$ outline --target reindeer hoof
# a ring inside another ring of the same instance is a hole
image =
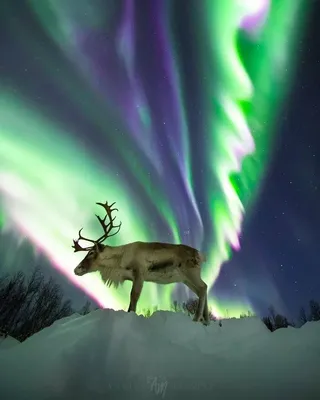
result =
[[[206,320],[202,317],[195,316],[193,319],[194,322],[200,322],[204,325],[206,326],[210,325],[210,321],[208,320]]]

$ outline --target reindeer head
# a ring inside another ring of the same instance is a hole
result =
[[[110,204],[109,206],[107,202],[105,204],[101,203],[96,203],[104,208],[106,212],[106,216],[104,218],[100,218],[97,214],[96,216],[102,228],[104,233],[99,239],[95,240],[90,239],[86,238],[81,235],[82,227],[79,231],[79,237],[77,240],[73,240],[73,244],[74,252],[83,251],[87,251],[87,254],[74,270],[75,275],[82,276],[88,273],[97,271],[100,265],[103,258],[102,253],[106,246],[102,244],[103,241],[112,236],[116,235],[119,231],[121,227],[121,221],[118,225],[114,225],[113,223],[116,217],[112,217],[112,211],[119,211],[116,208],[112,209],[115,203]],[[79,240],[87,241],[92,243],[92,245],[87,247],[81,247],[79,244]],[[114,233],[110,234],[113,228],[117,230]],[[108,217],[109,221],[106,225],[106,219]]]

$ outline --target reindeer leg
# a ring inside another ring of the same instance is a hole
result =
[[[195,321],[200,321],[201,319],[204,315],[205,306],[207,303],[207,286],[202,280],[202,283],[196,287],[198,296],[199,296],[199,301],[198,308],[195,315],[194,320]]]
[[[198,319],[205,325],[209,325],[210,323],[208,307],[207,296],[206,296],[204,308],[202,316],[202,318]],[[199,290],[193,285],[190,282],[186,281],[185,282],[186,286],[188,286],[190,290],[192,290],[199,298]],[[198,307],[199,309],[199,305],[198,303]]]
[[[197,310],[194,317],[194,321],[200,321],[203,316],[205,324],[208,325],[209,323],[209,316],[207,298],[207,286],[205,282],[201,278],[199,270],[195,269],[190,269],[182,271],[186,279],[184,281],[187,286],[199,297],[199,301]]]
[[[204,322],[205,325],[209,325],[210,323],[208,307],[207,293],[206,292],[206,296],[204,310],[203,314]]]
[[[143,285],[143,280],[141,274],[136,271],[134,271],[134,275],[132,287],[130,297],[130,303],[128,311],[129,312],[131,311],[136,312],[136,307],[142,291]]]

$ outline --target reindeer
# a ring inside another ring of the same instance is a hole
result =
[[[106,213],[104,218],[96,216],[103,230],[102,236],[96,240],[83,237],[81,233],[83,228],[79,230],[79,238],[73,241],[74,252],[87,251],[87,254],[74,270],[75,275],[82,276],[88,273],[99,271],[103,280],[110,288],[112,284],[116,288],[125,281],[132,281],[132,287],[128,312],[136,312],[137,304],[142,291],[144,282],[153,282],[159,284],[168,284],[182,282],[199,297],[197,310],[194,317],[194,321],[202,321],[205,325],[209,324],[209,317],[207,299],[207,285],[201,278],[201,263],[205,261],[205,256],[195,249],[186,245],[154,242],[134,242],[119,246],[110,246],[102,243],[108,238],[114,236],[120,231],[121,223],[114,225],[115,218],[111,212],[119,210],[113,207],[115,203],[95,203],[103,207]],[[80,239],[93,244],[85,248],[79,245]],[[108,217],[108,223],[105,222]]]

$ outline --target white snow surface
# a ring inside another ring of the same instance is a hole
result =
[[[273,399],[299,399],[303,400],[320,399],[320,322],[310,322],[299,328],[279,329],[271,334],[259,318],[252,317],[248,318],[223,320],[221,328],[218,322],[213,322],[207,327],[192,321],[187,315],[164,311],[157,312],[149,318],[121,311],[98,310],[84,316],[76,315],[62,319],[17,345],[0,351],[0,400],[12,400],[105,399],[198,399]]]
[[[14,346],[15,346],[20,343],[19,341],[14,338],[10,336],[5,336],[0,334],[0,351],[6,349],[10,348]]]

